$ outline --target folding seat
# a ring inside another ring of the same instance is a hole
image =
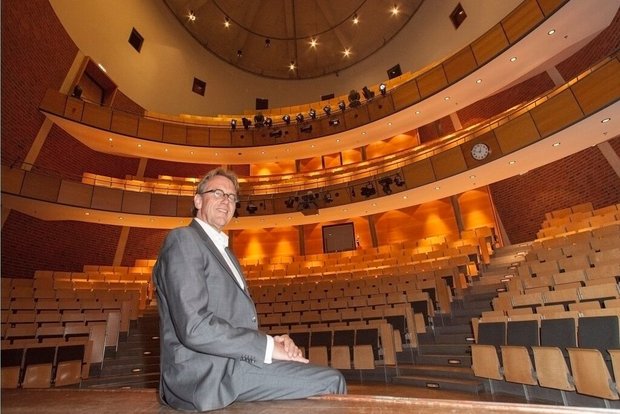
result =
[[[572,289],[562,289],[546,292],[543,295],[543,302],[545,306],[554,305],[558,304],[564,306],[565,310],[568,310],[569,304],[579,302],[578,291],[575,287]]]
[[[294,342],[302,351],[304,355],[308,355],[310,344],[310,331],[302,331],[300,332],[289,332],[288,334]]]
[[[569,357],[576,390],[580,393],[609,400],[616,400],[620,399],[617,389],[611,377],[610,372],[603,355],[600,350],[591,348],[568,348]],[[605,402],[607,406],[608,402]]]
[[[503,380],[503,376],[499,354],[499,347],[506,345],[506,320],[502,321],[488,322],[481,321],[478,326],[478,331],[477,342],[471,345],[472,357],[472,368],[475,376],[497,380]]]
[[[321,314],[319,311],[311,310],[307,310],[302,313],[300,317],[300,323],[305,324],[321,323]]]
[[[333,341],[331,351],[331,367],[338,369],[351,369],[351,352],[355,344],[355,329],[346,329],[342,330],[338,329],[333,331]]]
[[[29,309],[25,311],[17,311],[19,312],[9,314],[7,323],[12,326],[16,326],[19,324],[34,324],[36,319],[37,314],[35,310],[30,311]]]
[[[281,314],[271,314],[267,315],[261,314],[259,316],[259,322],[261,327],[268,328],[280,325]]]
[[[590,285],[585,286],[578,289],[579,299],[581,302],[592,301],[598,301],[603,308],[604,300],[620,298],[620,293],[618,289],[618,285],[615,283],[607,283],[603,284]]]
[[[617,315],[592,316],[579,318],[578,323],[578,348],[589,348],[598,349],[603,356],[604,354],[606,362],[610,360],[607,354],[607,349],[620,349],[620,317]]]
[[[587,280],[606,279],[613,279],[618,280],[620,277],[620,262],[615,263],[608,263],[596,266],[596,267],[588,269],[586,271]]]
[[[325,366],[329,366],[330,356],[330,352],[332,344],[332,340],[333,330],[326,330],[316,331],[312,330],[310,334],[310,342],[308,355],[308,359],[313,363]]]
[[[558,260],[558,264],[562,272],[567,272],[575,270],[585,270],[591,267],[589,259],[587,255],[580,255],[567,258],[563,258]]]
[[[512,321],[508,321],[507,326],[507,344],[500,347],[502,356],[503,374],[506,381],[530,385],[538,385],[530,355],[531,347],[540,345],[539,328],[539,320],[533,318],[532,320]]]
[[[533,292],[529,293],[525,293],[521,295],[512,295],[512,309],[523,308],[529,308],[533,310],[544,303],[543,297],[543,293],[539,292]]]
[[[11,343],[16,343],[16,341],[33,341],[36,335],[37,326],[36,323],[26,323],[22,324],[18,324],[14,326],[9,326],[6,331],[4,339],[11,341]]]
[[[25,348],[12,348],[8,349],[4,347],[2,348],[0,357],[1,371],[1,384],[2,388],[18,388],[21,382],[21,376],[24,352]]]
[[[321,318],[321,322],[329,323],[332,322],[340,322],[341,320],[341,315],[339,311],[334,309],[331,309],[327,310],[322,310],[320,313]]]
[[[52,342],[56,343],[60,340],[64,341],[64,337],[65,329],[63,326],[40,326],[36,331],[36,339],[40,342],[50,343]]]
[[[29,298],[16,298],[10,301],[10,308],[12,311],[29,310],[35,310],[36,308],[36,303],[32,297],[32,296]]]
[[[340,312],[341,317],[341,321],[349,323],[355,321],[361,321],[362,319],[362,311],[349,308],[345,309],[342,309]]]
[[[56,352],[56,345],[51,346],[33,347],[26,347],[24,359],[24,376],[21,384],[22,388],[48,388],[51,386],[52,378],[52,373]]]

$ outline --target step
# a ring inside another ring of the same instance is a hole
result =
[[[434,354],[426,354],[422,355],[417,355],[415,359],[417,364],[429,365],[462,367],[471,367],[471,355],[466,355],[460,354],[456,355]]]
[[[401,364],[399,367],[399,376],[419,376],[440,377],[464,379],[471,379],[469,380],[480,379],[475,376],[471,367],[457,366],[440,366],[434,365],[412,364]]]
[[[424,376],[397,376],[392,379],[392,382],[396,384],[409,385],[433,389],[437,389],[475,393],[483,391],[484,386],[481,380],[471,380]]]
[[[159,372],[155,373],[122,375],[104,378],[92,377],[82,381],[81,388],[109,389],[107,388],[116,389],[129,387],[132,388],[157,388],[159,384]]]
[[[431,354],[444,355],[469,355],[471,347],[468,343],[455,344],[435,343],[433,344],[420,344],[418,348],[418,355],[427,355]]]

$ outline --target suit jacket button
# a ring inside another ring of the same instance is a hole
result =
[[[253,316],[252,318],[252,322],[256,322],[256,316]]]

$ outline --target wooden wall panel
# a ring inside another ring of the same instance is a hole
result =
[[[82,122],[89,125],[102,129],[109,129],[111,122],[111,109],[107,107],[101,107],[89,104],[85,104],[82,115]]]
[[[356,108],[348,109],[347,110],[344,115],[346,128],[350,129],[362,125],[366,124],[370,121],[368,113],[368,110],[366,106],[360,106]]]
[[[150,202],[150,214],[157,216],[170,216],[174,217],[177,212],[177,201],[176,197],[167,196],[158,194],[152,194]]]
[[[195,127],[187,126],[187,144],[197,146],[208,146],[210,141],[210,128],[202,127]]]
[[[582,118],[582,112],[570,89],[568,89],[549,99],[540,105],[533,108],[530,112],[539,132],[542,137],[548,136]]]
[[[445,150],[438,154],[431,157],[431,160],[436,177],[438,180],[452,176],[467,170],[467,165],[460,146],[458,146],[450,149]]]
[[[568,1],[566,0],[538,0],[539,5],[546,17],[547,16],[548,16],[554,12],[559,7],[566,2]]]
[[[123,190],[103,187],[94,186],[93,191],[92,208],[96,209],[112,211],[121,211],[122,202],[123,196]]]
[[[136,136],[138,129],[139,117],[136,115],[124,112],[118,111],[114,111],[112,114],[111,124],[110,129],[114,132],[125,135],[130,136]]]
[[[444,88],[448,85],[448,81],[441,65],[438,65],[425,73],[421,75],[417,78],[417,82],[421,97],[427,97]]]
[[[475,70],[477,66],[475,58],[470,47],[466,47],[445,61],[443,65],[446,76],[449,83],[455,82]]]
[[[465,192],[458,196],[458,200],[461,217],[464,229],[473,229],[485,226],[492,227],[496,227],[495,222],[491,197],[490,192],[488,187],[482,187],[477,189]]]
[[[9,168],[8,166],[2,165],[1,170],[2,171],[1,178],[1,186],[2,190],[8,192],[8,193],[19,194],[21,190],[26,171],[16,168]]]
[[[250,129],[246,130],[242,127],[237,126],[236,130],[231,132],[232,142],[232,146],[239,147],[243,147],[252,146],[254,143],[254,129]]]
[[[65,117],[77,121],[81,121],[83,116],[85,103],[78,99],[70,97],[66,97],[66,105],[63,112],[60,113]]]
[[[122,202],[122,211],[127,213],[142,214],[148,215],[150,211],[151,198],[152,194],[147,192],[141,192],[125,191]]]
[[[138,127],[138,132],[137,137],[144,138],[156,141],[162,141],[163,131],[163,123],[160,121],[152,120],[145,118],[141,118]]]
[[[404,166],[402,169],[405,180],[409,188],[412,188],[424,185],[435,181],[435,176],[430,158],[429,158]]]
[[[400,110],[410,106],[421,99],[416,80],[415,79],[401,85],[397,88],[392,91],[392,97],[394,104],[395,110]]]
[[[498,24],[478,39],[471,44],[472,49],[478,65],[481,65],[489,61],[501,51],[509,45],[505,35],[501,26]]]
[[[391,95],[381,96],[378,91],[377,94],[367,105],[369,113],[370,119],[374,121],[382,118],[389,115],[394,112],[393,101],[392,103]]]
[[[90,207],[94,187],[92,185],[84,184],[77,182],[63,180],[60,187],[58,198],[58,203],[83,207]]]
[[[166,142],[178,144],[186,144],[186,128],[184,125],[168,123],[163,123],[163,141]]]
[[[37,199],[55,202],[57,199],[61,182],[60,178],[50,176],[31,173],[27,173],[24,178],[21,190],[21,195]]]
[[[192,217],[193,201],[193,196],[179,196],[177,199],[177,210],[176,215],[179,217]]]
[[[535,124],[529,113],[523,115],[512,120],[505,124],[500,126],[494,130],[499,145],[503,154],[507,154],[524,147],[540,139],[540,136]]]
[[[249,258],[271,258],[279,256],[299,256],[299,239],[297,227],[280,227],[282,228],[258,229],[247,229],[234,232],[232,243],[232,249],[238,257]]]
[[[231,146],[231,130],[228,128],[210,128],[210,141],[209,145],[215,147],[220,147]]]
[[[510,42],[514,43],[527,33],[537,24],[543,20],[544,16],[542,11],[539,7],[536,0],[527,0],[522,3],[505,18],[502,22],[505,32]]]
[[[595,72],[584,78],[571,87],[576,98],[585,114],[588,115],[600,109],[607,104],[616,100],[620,97],[620,63],[617,58],[606,64]]]

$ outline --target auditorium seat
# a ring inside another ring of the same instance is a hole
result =
[[[568,352],[570,360],[571,368],[577,392],[584,394],[609,400],[616,400],[620,399],[617,389],[611,377],[603,356],[598,349],[586,348],[568,348]]]

